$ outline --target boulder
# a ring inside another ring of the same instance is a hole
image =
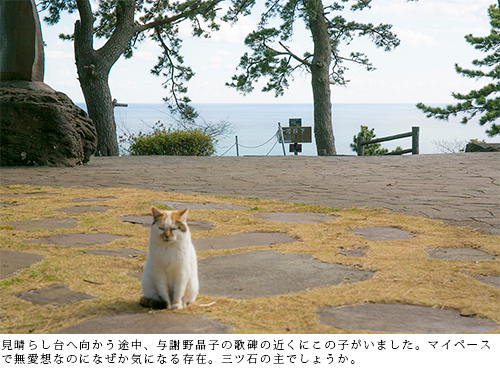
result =
[[[493,143],[475,142],[471,142],[467,144],[465,152],[500,152],[500,143]]]
[[[84,111],[75,105],[67,95],[53,90],[42,82],[11,81],[0,83],[0,166],[72,166],[85,164],[95,152],[97,144],[97,133],[91,120]]]

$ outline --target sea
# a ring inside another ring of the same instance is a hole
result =
[[[443,146],[453,149],[464,146],[471,139],[491,141],[485,132],[486,127],[481,127],[476,120],[464,125],[460,123],[460,117],[451,117],[449,121],[445,121],[429,118],[412,104],[332,104],[332,119],[337,155],[356,155],[350,146],[363,125],[373,130],[377,138],[408,132],[414,127],[420,127],[419,154],[430,154],[448,152]],[[288,127],[291,119],[301,118],[302,127],[313,127],[313,104],[288,104],[271,103],[267,104],[193,104],[200,116],[200,123],[217,124],[223,121],[230,124],[230,128],[224,135],[217,138],[216,155],[222,156],[269,156],[294,155],[290,151],[290,144],[282,144],[277,140],[278,125]],[[177,123],[171,116],[165,104],[136,104],[132,103],[125,107],[115,107],[115,116],[118,136],[151,132],[155,123],[160,122],[166,127],[171,126],[175,128]],[[411,137],[398,140],[383,142],[382,147],[392,150],[399,146],[405,149],[411,148]],[[313,133],[311,143],[302,143],[302,151],[297,155],[317,156]],[[125,152],[126,144],[122,144],[122,152]],[[432,106],[443,106],[443,104],[428,104]]]

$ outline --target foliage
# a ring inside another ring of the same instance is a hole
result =
[[[193,77],[194,73],[191,68],[185,65],[183,57],[180,52],[182,41],[179,36],[179,24],[191,22],[193,36],[209,37],[209,31],[219,30],[219,25],[215,22],[218,10],[217,5],[224,0],[194,0],[176,1],[154,0],[41,0],[38,5],[42,11],[47,10],[48,14],[44,19],[50,26],[58,23],[63,12],[73,13],[78,12],[80,17],[79,23],[87,16],[93,17],[90,38],[101,38],[106,40],[106,44],[99,50],[93,50],[97,53],[101,50],[117,48],[116,40],[126,39],[126,46],[118,53],[126,58],[132,57],[137,45],[148,37],[156,42],[160,46],[162,53],[158,58],[157,64],[152,68],[151,73],[165,78],[164,88],[169,92],[164,99],[173,114],[179,114],[183,120],[194,120],[198,115],[190,103],[191,101],[187,95],[186,83]],[[125,8],[131,6],[130,2],[134,3],[133,17],[125,19]],[[60,38],[66,40],[74,40],[75,34],[61,34]],[[84,9],[89,9],[89,14],[84,14]],[[91,3],[95,9],[90,11]]]
[[[350,144],[351,149],[355,152],[357,152],[357,140],[360,133],[363,137],[363,141],[368,141],[374,139],[376,136],[374,132],[374,127],[370,131],[367,126],[362,125],[359,133],[353,137],[353,143]],[[389,151],[388,149],[382,148],[380,143],[372,143],[364,146],[364,156],[378,155],[382,155],[388,153]],[[403,149],[399,146],[391,152],[401,151]]]
[[[165,128],[159,121],[153,128],[153,132],[146,134],[141,132],[136,135],[132,134],[121,141],[126,141],[130,144],[128,151],[130,155],[162,155],[185,156],[209,156],[215,154],[215,139],[199,128],[179,129]]]
[[[357,37],[369,37],[376,46],[388,51],[399,45],[399,39],[390,31],[392,26],[387,24],[360,23],[348,20],[345,14],[346,7],[353,12],[359,11],[370,7],[371,0],[349,0],[335,1],[330,5],[323,6],[322,1],[288,0],[266,1],[266,11],[262,14],[258,28],[246,37],[245,44],[252,50],[252,54],[246,53],[241,57],[238,68],[244,72],[232,77],[232,82],[226,84],[245,94],[253,91],[255,82],[262,78],[267,78],[267,83],[261,91],[274,91],[276,96],[282,95],[296,71],[305,71],[310,73],[315,52],[309,52],[299,55],[292,50],[292,38],[296,24],[299,20],[303,20],[306,28],[310,30],[310,21],[317,16],[317,7],[323,7],[332,59],[332,65],[330,71],[330,83],[344,85],[349,82],[344,75],[347,68],[343,63],[350,62],[364,66],[369,71],[375,69],[365,54],[361,52],[352,52],[348,55],[343,55],[340,50],[341,43],[348,45]],[[255,4],[255,0],[235,0],[235,4],[231,19],[237,18],[238,12],[248,11]],[[280,19],[281,25],[273,26],[276,22],[271,21],[276,18]]]
[[[453,97],[461,102],[454,105],[449,105],[444,108],[427,106],[422,103],[418,103],[417,107],[427,114],[427,117],[434,117],[438,119],[448,120],[450,116],[456,116],[459,114],[464,114],[461,123],[466,125],[475,115],[480,115],[479,123],[481,126],[491,123],[491,128],[485,131],[491,137],[500,134],[500,125],[494,123],[500,116],[500,13],[500,0],[498,5],[491,5],[488,10],[490,20],[491,30],[489,35],[484,37],[475,37],[471,34],[465,36],[466,41],[476,49],[489,54],[482,60],[476,59],[472,61],[473,65],[480,68],[482,67],[491,68],[488,72],[482,69],[465,69],[456,64],[455,71],[465,77],[477,79],[483,78],[490,79],[490,83],[478,90],[473,90],[466,94],[456,93],[452,93]]]

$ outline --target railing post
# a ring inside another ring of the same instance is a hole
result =
[[[282,144],[283,152],[284,156],[286,156],[286,152],[284,139],[283,132],[280,122],[278,122],[278,127],[280,138]]]
[[[419,127],[412,127],[412,155],[415,155],[419,154]]]
[[[364,156],[363,139],[363,135],[362,137],[361,131],[358,135],[356,142],[357,144],[357,155],[360,156]]]
[[[239,156],[239,151],[238,140],[238,136],[235,136],[235,140],[236,150],[237,156]]]

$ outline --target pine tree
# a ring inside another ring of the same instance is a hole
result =
[[[247,36],[244,43],[253,51],[242,56],[238,67],[243,73],[234,76],[228,85],[243,93],[249,93],[254,89],[254,85],[260,78],[268,80],[262,91],[274,91],[276,96],[282,95],[297,72],[305,72],[310,74],[314,106],[314,131],[318,155],[336,155],[332,124],[331,109],[331,93],[330,88],[331,84],[344,85],[349,82],[345,77],[348,63],[358,64],[370,71],[375,69],[365,54],[361,52],[353,52],[346,54],[341,51],[342,46],[349,45],[356,37],[365,37],[370,39],[376,47],[389,51],[398,46],[400,41],[391,30],[392,26],[388,24],[361,23],[348,19],[355,17],[355,13],[370,8],[371,0],[275,0],[266,2],[258,28]],[[301,25],[312,35],[312,50],[301,55],[293,49],[292,36]],[[233,0],[233,14],[234,20],[240,14],[248,14],[257,1],[254,0]]]
[[[375,138],[377,136],[374,132],[374,128],[370,129],[366,126],[361,125],[361,129],[359,134],[353,137],[353,143],[350,144],[351,149],[355,152],[357,152],[357,141],[360,133],[364,141],[368,141]],[[385,148],[381,148],[381,143],[373,143],[364,146],[364,156],[379,155],[385,154],[389,151]]]
[[[75,23],[74,34],[70,35],[61,34],[60,38],[73,41],[76,66],[80,83],[87,107],[87,111],[96,128],[98,136],[97,154],[104,156],[117,156],[119,152],[113,108],[113,103],[108,78],[112,67],[120,57],[131,58],[137,44],[149,37],[160,45],[162,52],[151,73],[165,78],[164,86],[169,93],[164,99],[173,114],[178,113],[181,118],[190,121],[197,117],[197,113],[190,104],[185,83],[191,79],[194,73],[185,63],[180,51],[182,41],[179,36],[179,24],[183,22],[192,23],[193,36],[207,36],[209,31],[217,30],[219,26],[215,22],[218,4],[224,0],[189,0],[179,1],[151,0],[40,0],[39,5],[42,10],[48,10],[48,15],[43,19],[50,25],[56,25],[64,12],[75,13],[78,17]],[[94,42],[96,38],[106,39],[105,45],[96,50]]]
[[[466,94],[456,93],[452,93],[452,96],[461,102],[454,105],[449,105],[444,108],[426,106],[422,102],[415,105],[424,112],[427,113],[427,117],[434,117],[438,119],[448,120],[450,116],[464,115],[461,122],[464,125],[477,115],[480,116],[479,123],[481,126],[491,123],[491,128],[485,131],[491,137],[500,134],[500,125],[494,123],[500,116],[500,29],[500,0],[497,5],[491,5],[488,10],[490,20],[491,30],[489,35],[484,37],[475,37],[471,34],[465,36],[466,41],[476,49],[489,54],[482,60],[475,59],[471,63],[479,69],[465,69],[456,64],[455,71],[465,77],[479,79],[483,78],[492,80],[490,83],[478,90],[473,90]]]

